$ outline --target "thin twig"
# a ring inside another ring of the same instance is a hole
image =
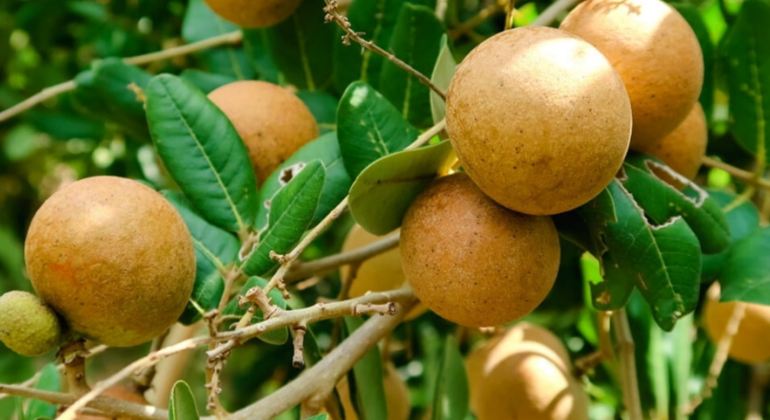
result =
[[[753,173],[733,166],[728,164],[706,156],[704,156],[701,163],[706,166],[723,170],[732,176],[752,185],[770,190],[770,180],[760,177]]]
[[[768,379],[768,367],[764,364],[754,364],[751,368],[751,381],[748,399],[748,407],[746,420],[763,420],[763,408],[764,392]]]
[[[548,26],[556,20],[559,16],[561,14],[572,7],[583,0],[558,0],[547,8],[532,22],[530,26]]]
[[[643,420],[636,368],[634,349],[635,347],[625,308],[622,308],[615,311],[612,319],[619,347],[621,384],[623,395],[624,404],[629,416],[629,420]]]
[[[180,379],[188,364],[193,352],[184,352],[170,357],[158,363],[156,368],[157,372],[151,384],[151,389],[146,396],[148,401],[159,407],[166,408],[174,384]],[[203,327],[202,323],[199,322],[193,325],[187,326],[180,324],[173,325],[164,343],[166,347],[196,336]]]
[[[334,22],[345,31],[345,35],[341,38],[344,45],[349,46],[351,39],[363,47],[382,56],[393,63],[397,66],[416,78],[423,84],[427,86],[443,99],[447,99],[444,91],[437,86],[426,76],[398,58],[393,54],[386,51],[372,42],[364,39],[360,36],[364,33],[355,32],[351,27],[351,25],[347,17],[339,13],[337,9],[338,0],[324,0],[327,5],[324,10],[327,14],[325,18],[326,22]]]
[[[137,394],[142,395],[149,389],[154,377],[156,373],[156,367],[153,365],[142,371],[134,377],[134,387]],[[150,346],[149,354],[159,350],[163,347],[163,343],[169,332],[167,329],[164,333],[154,338]]]
[[[125,58],[123,61],[128,64],[139,65],[171,58],[223,45],[232,44],[236,44],[242,41],[242,34],[240,30],[228,33],[200,41],[147,54]],[[77,86],[75,80],[71,80],[44,89],[37,94],[1,112],[0,113],[0,123],[24,112],[45,101],[64,93],[74,90]]]
[[[385,252],[398,246],[400,237],[400,233],[396,232],[365,246],[352,250],[316,260],[305,262],[295,262],[284,277],[285,283],[291,283],[305,278],[312,275],[324,274],[334,270],[341,266],[359,263]]]
[[[507,0],[499,0],[482,9],[474,16],[466,21],[461,23],[451,30],[449,31],[449,35],[452,40],[455,40],[473,29],[477,26],[485,21],[492,16],[501,12],[504,11],[507,4]]]

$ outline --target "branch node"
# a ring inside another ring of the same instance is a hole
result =
[[[293,345],[294,351],[292,362],[293,367],[298,369],[305,367],[304,354],[304,339],[306,332],[306,327],[304,323],[294,326],[295,337],[294,335]]]
[[[353,316],[359,316],[365,314],[395,315],[397,313],[397,309],[395,303],[391,302],[381,304],[356,304],[353,308]]]

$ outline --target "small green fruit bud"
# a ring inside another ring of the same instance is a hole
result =
[[[39,298],[31,293],[19,291],[11,291],[0,296],[0,340],[10,349],[22,355],[31,357],[43,355],[57,346],[62,341],[62,325],[55,312]]]

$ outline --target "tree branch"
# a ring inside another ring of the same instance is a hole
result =
[[[634,351],[635,347],[625,308],[622,308],[615,311],[612,319],[615,329],[616,337],[620,347],[620,365],[621,385],[623,393],[624,404],[628,412],[629,420],[643,420],[638,383]]]
[[[770,181],[763,178],[753,173],[733,166],[728,164],[706,156],[704,156],[702,160],[702,164],[709,167],[723,170],[732,176],[741,180],[751,185],[770,190]]]
[[[456,40],[461,36],[472,30],[477,26],[492,16],[505,10],[507,4],[507,0],[498,0],[479,11],[475,16],[466,21],[461,23],[449,31],[449,35],[452,40]]]

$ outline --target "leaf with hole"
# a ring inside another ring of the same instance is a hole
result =
[[[260,230],[258,242],[248,256],[243,266],[243,271],[248,275],[263,275],[273,269],[278,263],[270,257],[271,252],[278,254],[284,254],[290,252],[301,239],[305,231],[312,221],[317,208],[324,185],[326,176],[326,171],[323,164],[320,160],[315,160],[292,172],[292,177],[284,187],[277,191],[270,201],[270,207],[267,226]]]
[[[225,114],[199,90],[187,82],[175,76],[165,74],[154,77],[147,87],[147,119],[155,146],[168,171],[197,210],[209,221],[222,228],[243,234],[248,231],[256,215],[257,205],[257,194],[256,179],[246,149],[237,132]]]
[[[354,219],[366,230],[376,235],[384,235],[400,226],[404,215],[412,201],[431,183],[436,176],[446,174],[456,159],[450,141],[444,141],[433,145],[412,150],[406,150],[383,157],[369,165],[357,178],[350,189],[349,207]]]

